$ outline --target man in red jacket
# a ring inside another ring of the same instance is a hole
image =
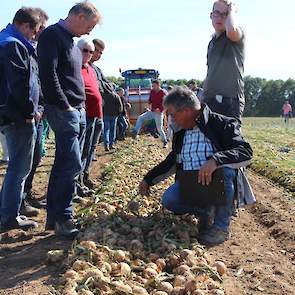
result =
[[[80,49],[82,53],[83,62],[82,70],[82,74],[84,82],[85,87],[86,103],[86,133],[84,145],[82,155],[82,173],[81,177],[82,183],[88,187],[93,190],[94,184],[89,177],[89,168],[93,158],[95,150],[94,149],[96,143],[101,134],[103,127],[103,120],[102,97],[99,89],[99,85],[95,71],[89,63],[95,50],[93,42],[87,39],[80,39],[77,45]]]
[[[139,133],[143,123],[150,120],[155,120],[156,126],[159,133],[162,141],[163,141],[163,147],[166,148],[167,146],[167,140],[165,132],[163,127],[164,115],[163,100],[167,93],[160,86],[160,81],[155,79],[152,83],[152,88],[150,93],[149,102],[151,106],[151,110],[149,110],[139,116],[136,122],[136,124],[133,130],[133,137],[136,138]]]

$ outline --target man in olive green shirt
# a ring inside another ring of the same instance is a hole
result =
[[[243,79],[244,71],[244,41],[245,37],[242,28],[237,25],[236,20],[236,7],[232,1],[224,0],[219,0],[214,2],[213,9],[210,15],[215,32],[208,46],[207,59],[207,75],[204,84],[204,100],[213,111],[230,117],[234,117],[240,121],[244,108],[245,101],[244,96],[244,83]]]

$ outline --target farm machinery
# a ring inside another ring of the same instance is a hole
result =
[[[124,77],[125,81],[124,86],[125,90],[125,94],[127,99],[131,105],[131,109],[129,111],[129,120],[133,125],[136,121],[137,117],[144,112],[149,105],[148,100],[149,102],[149,97],[151,88],[152,80],[157,79],[159,75],[159,71],[152,69],[144,69],[140,68],[133,70],[127,70],[121,73],[122,77]]]

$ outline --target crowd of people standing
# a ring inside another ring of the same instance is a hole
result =
[[[4,148],[2,163],[8,163],[2,186],[0,200],[0,212],[1,232],[17,228],[25,230],[39,226],[29,218],[38,215],[40,208],[47,208],[47,213],[45,230],[54,230],[55,234],[72,237],[78,233],[73,217],[72,203],[81,201],[82,197],[90,197],[93,193],[94,183],[91,178],[89,171],[91,163],[95,160],[95,147],[102,136],[106,152],[114,148],[116,139],[124,139],[128,128],[127,109],[131,107],[125,98],[123,88],[116,88],[104,75],[101,69],[93,63],[100,59],[105,48],[104,42],[99,39],[80,39],[76,44],[73,39],[88,34],[101,20],[101,15],[95,6],[89,1],[84,1],[72,6],[67,17],[46,28],[49,17],[43,9],[32,7],[23,7],[16,12],[12,22],[0,32],[1,91],[0,126],[1,142]],[[55,157],[49,179],[46,200],[39,200],[35,198],[32,190],[34,175],[44,153],[44,140],[48,135],[49,126],[54,134],[55,142]]]
[[[84,152],[84,145],[87,132],[92,134],[94,125],[98,130],[102,117],[102,101],[95,72],[88,72],[87,68],[89,52],[86,52],[87,47],[78,47],[72,39],[89,33],[101,20],[101,16],[95,6],[88,1],[84,1],[73,6],[65,19],[45,29],[48,18],[47,14],[39,8],[23,7],[16,12],[12,22],[0,33],[1,77],[1,131],[5,136],[8,148],[9,162],[2,186],[0,202],[1,231],[16,228],[27,229],[37,227],[36,223],[27,217],[35,215],[26,201],[27,197],[30,193],[35,169],[40,161],[42,132],[39,133],[39,125],[44,115],[55,135],[55,158],[49,179],[46,204],[47,212],[46,230],[54,230],[57,235],[74,236],[78,231],[73,221],[72,201],[79,188],[83,190],[83,183],[80,178],[87,179],[89,151]],[[85,106],[86,96],[99,106],[97,113],[85,112]]]

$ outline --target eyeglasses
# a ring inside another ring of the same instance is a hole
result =
[[[93,51],[85,48],[82,50],[84,53],[88,53],[92,54],[95,52]]]
[[[217,10],[214,10],[212,13],[213,16],[216,17],[220,17],[224,19],[228,16],[228,12],[225,12],[223,13]]]

